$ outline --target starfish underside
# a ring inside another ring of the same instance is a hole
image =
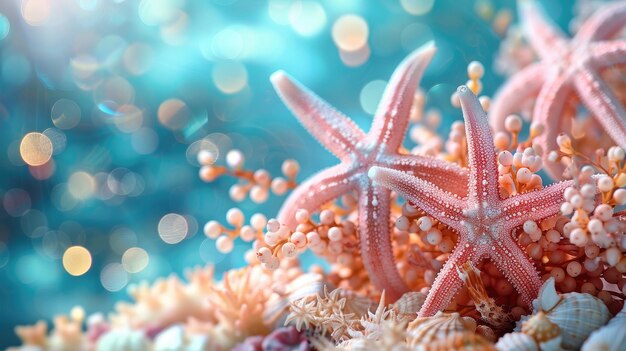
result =
[[[626,147],[626,111],[607,83],[599,76],[603,70],[613,66],[626,64],[626,40],[613,39],[626,25],[626,2],[622,1],[607,6],[590,17],[581,27],[576,36],[570,39],[546,16],[534,0],[519,0],[519,7],[522,25],[525,36],[541,60],[528,66],[508,80],[495,96],[490,111],[491,124],[496,131],[504,131],[504,120],[509,114],[518,112],[531,100],[535,100],[532,118],[545,126],[545,132],[534,141],[542,147],[546,156],[550,150],[557,150],[556,138],[559,133],[565,130],[576,112],[576,108],[570,108],[571,103],[580,101],[609,136],[621,147]],[[546,169],[553,178],[562,178],[562,167],[552,162],[545,162]]]
[[[419,313],[420,316],[431,316],[446,307],[463,284],[455,269],[468,261],[475,264],[486,258],[491,259],[520,294],[523,301],[530,306],[532,300],[536,297],[541,281],[533,263],[518,245],[513,236],[513,231],[527,220],[539,221],[557,214],[563,201],[563,193],[565,188],[572,185],[571,181],[561,182],[543,189],[529,192],[503,199],[500,198],[495,148],[486,115],[476,97],[467,87],[463,86],[458,89],[465,122],[469,157],[469,175],[468,196],[461,196],[443,190],[435,184],[426,180],[388,168],[374,167],[370,170],[370,177],[377,183],[395,191],[436,219],[458,232],[458,242],[444,266],[438,274],[423,306]]]
[[[312,213],[320,210],[321,206],[339,198],[344,194],[354,192],[358,193],[359,237],[362,260],[372,282],[379,288],[385,290],[388,298],[395,300],[408,290],[397,270],[390,241],[390,191],[383,187],[373,184],[366,174],[371,166],[384,166],[404,173],[417,175],[455,194],[464,195],[466,191],[467,171],[451,163],[428,157],[401,154],[400,150],[407,129],[414,94],[423,73],[435,52],[434,44],[429,43],[409,55],[394,71],[374,118],[370,131],[366,134],[354,122],[283,72],[276,72],[271,79],[279,95],[309,133],[338,158],[341,162],[312,176],[296,188],[285,201],[277,218],[292,228],[296,227],[295,212],[299,209],[305,209]]]

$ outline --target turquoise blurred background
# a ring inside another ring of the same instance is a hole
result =
[[[439,50],[421,82],[430,107],[437,107],[445,117],[440,133],[447,133],[450,121],[460,118],[460,112],[449,104],[450,93],[467,80],[466,67],[472,59],[485,64],[484,93],[491,96],[503,79],[491,70],[501,37],[492,30],[492,18],[480,18],[486,9],[514,11],[514,1],[403,0],[371,1],[343,0],[290,1],[279,0],[1,0],[0,5],[0,245],[0,348],[18,343],[12,327],[68,312],[74,305],[82,305],[87,313],[111,311],[116,301],[127,300],[127,285],[183,272],[185,268],[214,263],[218,272],[244,265],[243,254],[250,244],[237,241],[234,253],[223,255],[202,233],[203,224],[212,218],[223,223],[226,210],[237,205],[249,215],[257,211],[273,218],[283,198],[271,194],[268,202],[258,205],[249,200],[237,204],[228,197],[228,189],[236,180],[227,177],[209,184],[200,181],[194,154],[199,140],[211,140],[220,150],[219,164],[229,149],[241,149],[246,157],[246,168],[264,168],[279,176],[282,160],[295,157],[302,165],[298,181],[336,160],[311,138],[281,103],[269,83],[270,74],[279,69],[285,70],[367,129],[384,81],[405,55],[429,40],[434,40]],[[343,59],[331,33],[334,23],[344,15],[357,15],[368,24],[367,50]],[[20,156],[20,141],[29,132],[45,133],[54,145],[53,163],[31,170]],[[70,276],[61,264],[64,251],[75,244],[87,248],[94,262],[82,276]],[[178,244],[166,244],[157,231],[158,222],[169,212],[183,217],[187,227],[185,239]],[[122,255],[132,246],[145,250],[150,263],[138,273],[127,273],[120,264]],[[543,1],[551,16],[565,29],[572,16],[572,1]]]

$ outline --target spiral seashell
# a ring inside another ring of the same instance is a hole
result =
[[[420,292],[411,291],[404,294],[393,304],[392,308],[399,318],[408,320],[412,320],[416,317],[417,313],[421,307],[425,300],[426,295]]]
[[[530,336],[539,343],[541,343],[555,338],[560,336],[561,332],[559,327],[549,319],[543,311],[540,311],[522,324],[522,333],[526,334]]]
[[[579,350],[586,338],[595,330],[606,324],[611,316],[605,304],[599,299],[589,294],[581,293],[574,293],[558,294],[556,291],[554,278],[549,278],[541,289],[535,306],[545,312],[546,316],[561,329],[562,342],[561,346],[566,349]]]
[[[514,332],[506,334],[499,339],[495,346],[498,351],[540,351],[539,346],[533,338],[529,335],[518,332]]]
[[[453,333],[466,331],[474,333],[476,329],[476,321],[470,317],[461,317],[459,313],[445,313],[441,311],[431,317],[418,317],[409,324],[407,331],[407,339],[410,346],[415,346],[419,344],[431,342],[445,337]]]
[[[414,350],[421,351],[448,351],[452,350],[459,351],[498,351],[492,342],[490,342],[481,336],[471,331],[464,331],[460,332],[455,332],[450,334],[439,340],[419,345]]]
[[[613,318],[609,322],[607,325],[593,332],[585,342],[582,347],[582,351],[626,351],[626,303],[621,311]]]
[[[99,339],[96,350],[99,351],[141,351],[150,350],[151,348],[150,342],[143,332],[128,330],[114,330],[105,334]]]

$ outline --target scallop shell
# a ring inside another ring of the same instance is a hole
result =
[[[432,317],[418,317],[409,324],[407,332],[407,339],[410,346],[414,346],[423,343],[431,342],[445,337],[451,334],[464,331],[468,331],[474,333],[476,329],[476,323],[474,319],[470,317],[461,317],[459,313],[444,313],[440,311]]]
[[[559,295],[556,291],[554,278],[550,278],[544,284],[539,294],[536,306],[545,312],[547,317],[561,328],[562,341],[561,346],[566,349],[578,350],[590,334],[595,330],[606,324],[611,316],[605,304],[599,299],[589,294],[581,293],[568,293]]]
[[[96,350],[99,351],[141,351],[150,350],[151,348],[150,342],[143,332],[128,330],[114,330],[105,334],[99,339]]]
[[[393,309],[400,318],[409,320],[413,320],[423,304],[425,300],[426,295],[420,292],[416,292],[412,291],[404,294],[393,304]]]
[[[415,350],[422,351],[448,351],[452,350],[459,351],[498,351],[492,342],[490,342],[481,336],[470,331],[465,331],[459,332],[452,333],[441,339],[424,344],[420,344]]]
[[[535,340],[529,335],[518,332],[514,332],[506,334],[499,339],[495,346],[500,351],[540,351],[539,347]]]
[[[626,351],[626,303],[623,308],[607,325],[592,333],[590,337],[586,340],[582,347],[582,351],[595,351],[599,350],[606,351]]]
[[[561,332],[559,327],[549,319],[543,311],[540,311],[522,324],[522,328],[521,329],[522,333],[526,334],[530,336],[539,343],[545,342],[553,339],[560,336]]]

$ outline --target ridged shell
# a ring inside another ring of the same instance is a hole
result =
[[[522,333],[526,334],[530,336],[539,343],[545,342],[553,339],[557,337],[561,334],[560,328],[548,318],[544,312],[540,311],[522,324]]]
[[[423,343],[431,342],[445,337],[454,333],[466,331],[474,333],[476,329],[476,321],[470,317],[461,317],[459,313],[447,313],[439,312],[431,317],[418,317],[408,325],[407,338],[410,346],[414,346]]]
[[[469,331],[465,331],[463,332],[458,332],[450,334],[443,338],[436,341],[424,344],[421,344],[415,349],[419,351],[452,351],[450,350],[458,351],[498,351],[493,343],[490,342],[481,336]]]
[[[150,340],[142,333],[144,332],[127,330],[114,330],[105,334],[99,339],[96,350],[99,351],[145,351],[151,349]]]
[[[499,339],[495,346],[500,351],[539,351],[539,347],[536,342],[531,336],[518,332],[514,332],[506,334]]]
[[[592,333],[590,337],[586,340],[582,347],[582,351],[626,351],[626,303],[621,312],[618,313],[607,325]]]
[[[402,317],[408,315],[413,315],[415,318],[417,313],[425,301],[426,295],[420,292],[416,292],[412,291],[404,294],[393,304],[393,309],[398,315]]]
[[[313,296],[323,293],[324,285],[322,276],[315,273],[308,273],[300,276],[288,284],[283,294],[279,296],[275,296],[269,301],[264,313],[263,318],[266,325],[274,325],[278,327],[283,325],[286,318],[289,304],[295,301],[308,296]]]
[[[549,319],[560,327],[561,331],[562,341],[561,346],[566,349],[578,350],[591,333],[607,323],[611,316],[605,304],[599,299],[589,294],[581,293],[570,293],[558,295],[554,287],[554,279],[550,278],[545,283],[540,292],[537,305],[543,309]],[[543,308],[549,308],[547,311]],[[553,301],[557,301],[555,305]]]

